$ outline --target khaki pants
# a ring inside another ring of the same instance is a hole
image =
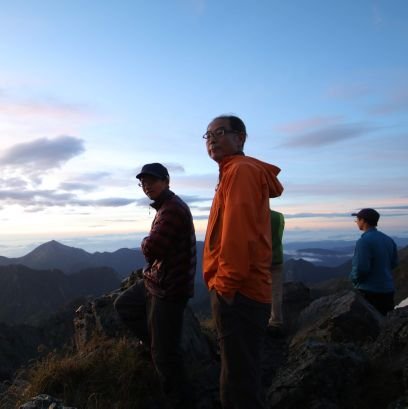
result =
[[[273,326],[282,326],[283,324],[282,306],[283,290],[283,264],[276,264],[271,266],[272,290],[272,294],[271,313],[268,325]]]

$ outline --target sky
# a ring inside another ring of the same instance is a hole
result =
[[[171,189],[190,205],[198,238],[202,241],[218,175],[218,165],[208,157],[202,137],[211,119],[223,113],[241,116],[249,131],[244,153],[282,168],[279,178],[285,189],[282,197],[271,200],[271,207],[286,215],[285,241],[354,240],[361,236],[349,214],[364,207],[375,207],[381,214],[379,229],[395,237],[408,237],[408,2],[404,0],[285,1],[269,0],[143,0],[99,1],[0,0],[0,256],[21,256],[45,241],[54,240],[92,252],[138,247],[149,230],[154,214],[135,177],[144,163],[160,162],[169,168]]]

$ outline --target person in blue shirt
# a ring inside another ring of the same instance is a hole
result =
[[[354,254],[352,261],[352,270],[350,274],[350,278],[355,289],[359,291],[365,299],[377,309],[381,314],[385,315],[390,311],[394,309],[394,294],[395,290],[392,271],[398,264],[398,258],[397,247],[393,239],[381,232],[377,230],[377,225],[380,215],[376,210],[369,208],[365,208],[356,213],[352,213],[352,216],[356,216],[356,223],[358,227],[363,233],[361,237],[356,243]]]

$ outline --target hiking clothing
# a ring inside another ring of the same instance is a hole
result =
[[[181,299],[176,301],[164,299],[147,294],[147,322],[150,338],[151,354],[153,363],[160,380],[161,387],[171,407],[175,409],[192,408],[192,398],[191,387],[185,369],[180,346],[181,342],[184,312],[188,299]]]
[[[119,295],[114,302],[114,308],[128,328],[140,339],[144,342],[148,341],[147,313],[146,310],[146,294],[145,283],[143,279],[139,279]]]
[[[276,265],[284,263],[283,252],[283,242],[282,242],[285,223],[283,214],[276,211],[272,210],[270,211],[271,221],[272,243],[272,265]]]
[[[259,303],[249,299],[239,292],[235,293],[233,304],[229,305],[213,290],[210,294],[211,304],[218,335],[221,358],[220,391],[221,404],[223,409],[264,409],[264,399],[262,395],[261,374],[261,356],[265,331],[270,311],[270,304]]]
[[[357,291],[372,305],[382,314],[385,315],[394,309],[394,292],[386,293],[377,293],[361,290]]]
[[[352,269],[350,275],[351,281],[356,289],[377,293],[389,293],[395,291],[392,273],[392,271],[398,264],[398,258],[397,247],[395,243],[390,237],[379,231],[375,227],[371,227],[361,235],[361,237],[356,243],[354,254],[352,261]]]
[[[283,213],[272,210],[270,211],[271,219],[272,247],[272,261],[271,270],[272,290],[271,313],[268,325],[270,326],[281,327],[283,324],[282,304],[283,294],[283,284],[284,278],[283,263],[284,259],[283,254],[283,244],[282,240],[285,223]]]
[[[230,155],[221,160],[219,170],[219,183],[213,201],[209,217],[203,252],[203,273],[204,279],[209,289],[214,289],[220,294],[228,298],[233,298],[236,292],[261,303],[271,303],[271,284],[270,269],[272,258],[272,242],[270,226],[269,198],[280,196],[283,188],[276,176],[281,171],[278,167],[244,155]]]
[[[196,243],[195,232],[191,213],[187,204],[170,190],[165,190],[156,201],[150,204],[157,212],[152,224],[149,236],[145,237],[141,244],[141,248],[148,264],[144,271],[146,287],[150,293],[160,298],[175,299],[182,297],[191,298],[194,294],[194,281],[196,266]]]
[[[151,357],[160,381],[161,388],[173,409],[192,408],[192,395],[189,390],[189,382],[185,370],[180,346],[182,333],[184,311],[189,298],[182,298],[178,300],[168,300],[157,297],[143,291],[144,280],[139,280],[118,296],[114,303],[114,307],[123,321],[139,339],[150,346]]]
[[[150,346],[151,356],[168,404],[173,409],[192,408],[191,390],[184,369],[182,356],[180,352],[184,311],[188,300],[194,293],[194,279],[196,267],[196,240],[192,217],[188,206],[176,195],[166,188],[151,205],[156,211],[149,235],[142,240],[141,248],[148,265],[143,270],[144,284],[146,289],[145,298],[145,316],[141,318],[140,297],[139,289],[134,285],[120,295],[115,303],[116,310],[128,326],[135,330],[146,327]],[[136,322],[141,319],[141,323]]]
[[[282,326],[283,324],[282,302],[283,296],[283,264],[272,264],[271,269],[272,289],[272,293],[271,310],[270,317],[268,323],[269,326]]]

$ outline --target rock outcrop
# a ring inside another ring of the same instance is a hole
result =
[[[299,408],[322,409],[391,409],[408,406],[400,406],[407,396],[408,362],[408,308],[396,310],[384,318],[358,294],[352,291],[347,291],[318,299],[305,308],[300,315],[296,332],[288,342],[287,358],[281,364],[267,388],[268,408],[279,409],[295,409]]]
[[[204,335],[199,322],[189,306],[185,309],[182,339],[182,346],[183,356],[189,372],[194,374],[193,381],[194,393],[197,397],[197,409],[212,409],[218,400],[218,383],[219,363],[211,345],[211,341]],[[121,289],[91,301],[78,308],[76,317],[74,321],[75,333],[75,343],[78,350],[84,349],[95,334],[108,338],[135,337],[122,323],[113,306],[114,301],[120,293],[133,284],[140,272],[133,272],[129,278],[123,281]]]
[[[19,409],[75,409],[77,408],[65,406],[61,400],[45,394],[43,394],[35,397],[31,400],[22,405],[21,405]]]
[[[278,339],[267,335],[263,357],[263,379],[268,409],[406,409],[408,404],[408,307],[396,309],[386,317],[382,316],[358,294],[350,290],[345,290],[312,301],[309,289],[300,283],[284,283],[284,317],[286,321],[286,334]],[[209,330],[206,334],[191,309],[187,307],[183,337],[183,349],[188,367],[193,378],[193,387],[198,409],[219,409],[218,390],[219,360],[216,347],[216,339]],[[138,275],[133,274],[119,290],[88,302],[78,309],[75,321],[75,343],[78,349],[86,350],[87,344],[95,334],[110,338],[128,337],[132,336],[122,324],[113,307],[113,302],[120,292],[129,286]]]

